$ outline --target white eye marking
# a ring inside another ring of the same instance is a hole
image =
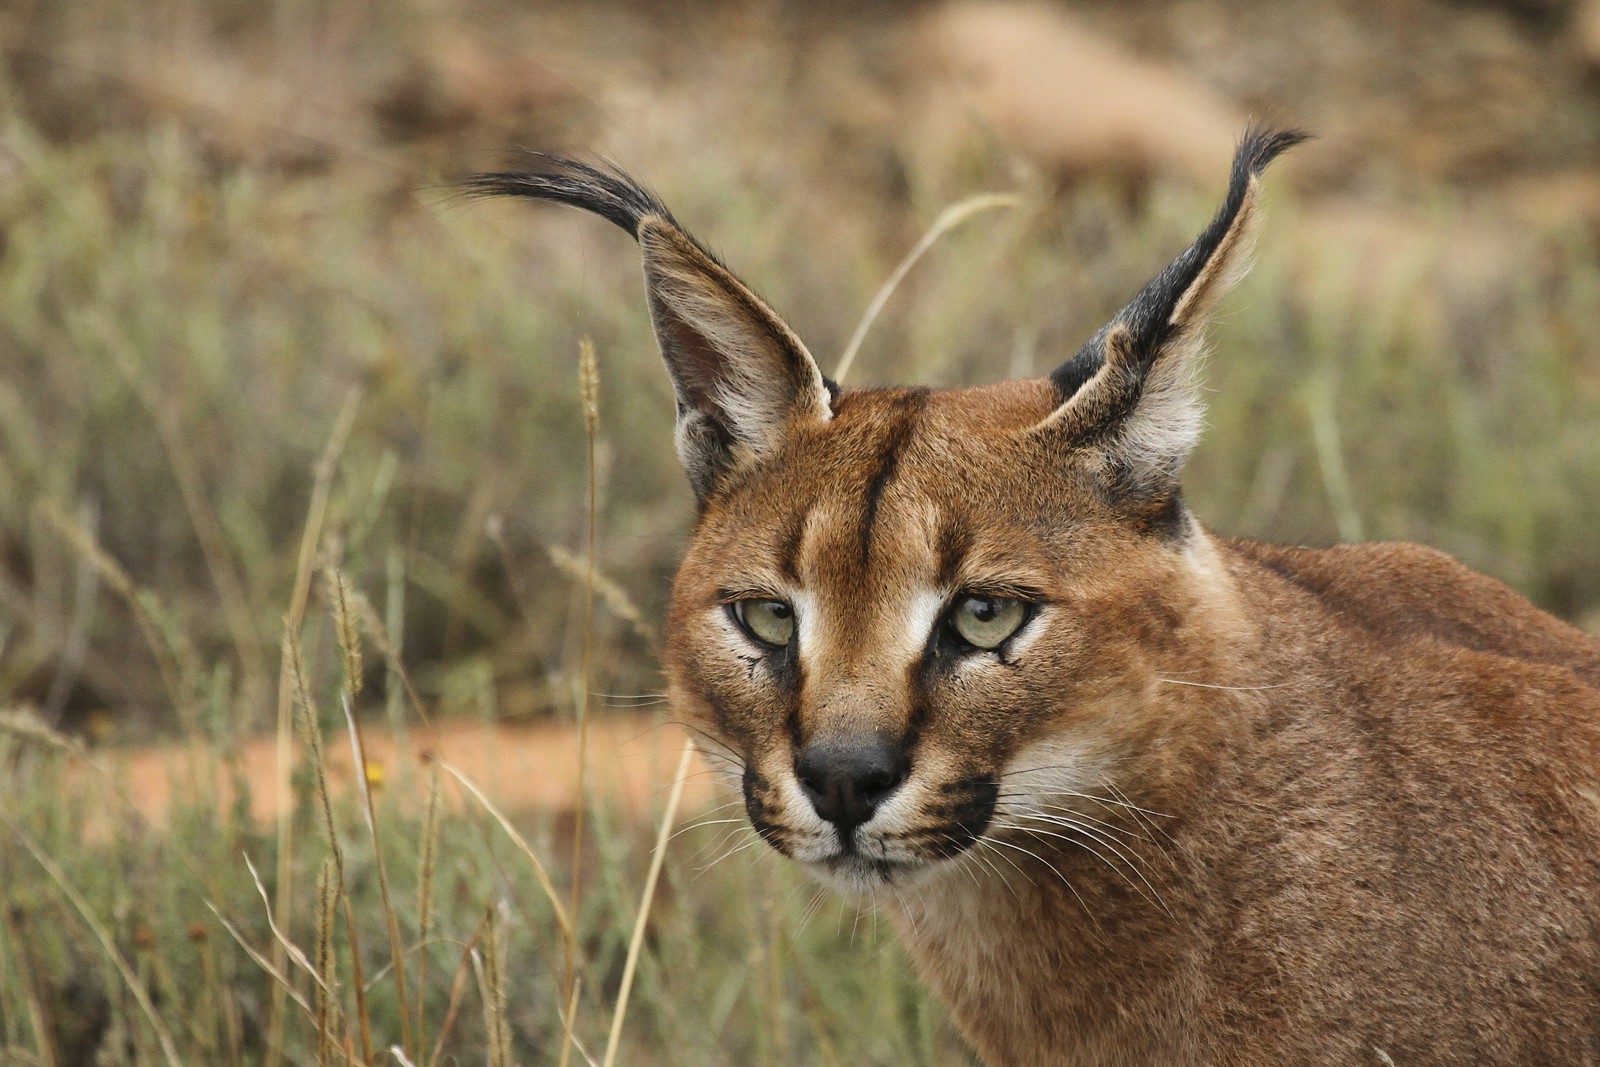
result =
[[[816,599],[804,590],[795,590],[790,598],[796,616],[798,652],[802,662],[818,648],[820,617]]]
[[[920,656],[939,621],[946,599],[946,594],[931,589],[920,591],[914,595],[907,613],[908,623],[906,630],[906,650],[909,655]]]

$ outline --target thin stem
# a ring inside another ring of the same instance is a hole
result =
[[[695,750],[694,742],[690,740],[685,743],[658,832],[639,911],[631,938],[602,1067],[613,1067],[618,1049],[621,1032],[655,890],[664,861],[670,833],[688,775],[689,766]]]
[[[944,234],[978,213],[1002,207],[1015,207],[1020,199],[1012,194],[980,194],[962,200],[946,208],[878,290],[849,341],[834,374],[834,381],[842,384],[867,333],[903,279],[917,262]]]

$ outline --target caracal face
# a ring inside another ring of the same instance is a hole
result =
[[[1097,496],[1095,456],[1061,454],[1034,431],[1058,403],[1048,383],[1037,381],[953,391],[873,390],[842,394],[829,421],[795,434],[769,461],[709,502],[674,586],[670,667],[676,706],[692,715],[712,762],[743,796],[752,826],[768,843],[844,894],[872,896],[971,863],[1010,871],[1028,833],[1065,821],[1092,829],[1109,807],[1124,805],[1113,768],[1138,742],[1154,665],[1146,660],[1151,616],[1180,627],[1196,561],[1181,511],[1164,530],[1116,511]]]

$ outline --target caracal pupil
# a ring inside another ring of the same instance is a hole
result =
[[[676,444],[701,512],[674,587],[665,664],[676,707],[710,738],[705,753],[743,797],[755,831],[827,884],[883,907],[966,1036],[988,1064],[1600,1064],[1600,644],[1429,548],[1392,544],[1312,550],[1214,538],[1184,506],[1178,478],[1202,423],[1193,368],[1206,316],[1242,264],[1264,167],[1302,135],[1253,129],[1240,143],[1223,207],[1194,243],[1050,377],[970,389],[839,389],[775,312],[686,232],[654,196],[618,170],[546,158],[548,173],[479,175],[474,190],[560,201],[601,215],[634,235],[642,248],[648,307],[677,399]]]

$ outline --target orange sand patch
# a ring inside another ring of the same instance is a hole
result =
[[[369,781],[379,790],[407,789],[418,808],[425,802],[429,764],[435,760],[455,767],[505,812],[571,809],[578,795],[578,736],[571,723],[514,726],[477,722],[452,722],[408,731],[403,740],[381,725],[363,727]],[[226,808],[235,804],[234,772],[206,745],[134,747],[96,752],[77,761],[68,778],[74,791],[88,791],[95,804],[90,809],[111,812],[130,804],[152,825],[164,827],[176,803],[200,803]],[[624,813],[644,818],[662,806],[687,735],[681,728],[644,716],[607,714],[590,721],[586,786],[590,796],[619,806]],[[278,783],[276,744],[270,736],[250,741],[235,758],[250,786],[250,815],[262,825],[271,825],[287,798]],[[336,795],[349,795],[355,786],[355,760],[348,735],[331,735],[323,741],[330,789]],[[698,755],[686,782],[683,804],[689,810],[706,806],[713,794],[712,778]],[[475,804],[446,773],[439,774],[446,798],[457,808]],[[304,749],[296,740],[293,757],[296,770],[305,767]],[[91,825],[91,837],[104,835],[108,825]]]

